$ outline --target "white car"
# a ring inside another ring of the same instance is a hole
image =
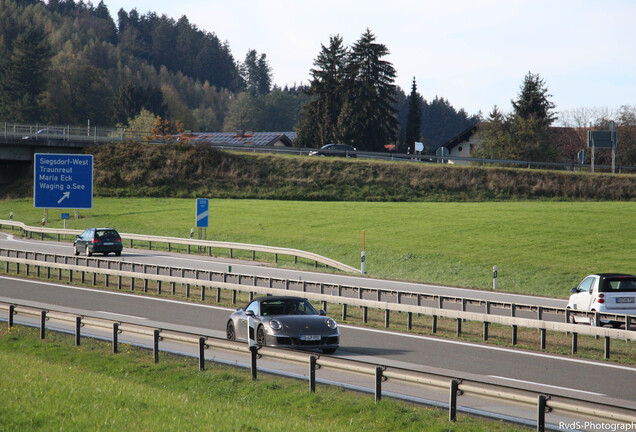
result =
[[[596,311],[602,313],[636,315],[636,276],[624,274],[615,274],[596,274],[587,276],[578,286],[572,289],[572,294],[567,305],[567,309],[582,311]],[[571,322],[588,322],[594,325],[594,318],[576,318],[571,315]],[[622,323],[618,321],[600,320],[601,325],[610,323],[614,327],[619,327]]]

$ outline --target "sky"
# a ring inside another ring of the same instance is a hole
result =
[[[441,96],[457,109],[463,108],[468,114],[489,113],[496,104],[504,112],[511,112],[511,100],[517,98],[523,79],[528,72],[541,75],[559,112],[583,108],[601,108],[617,109],[623,105],[636,106],[636,1],[632,0],[361,0],[222,0],[132,0],[103,0],[115,20],[120,7],[128,11],[136,8],[140,15],[152,11],[178,20],[183,15],[201,30],[213,33],[222,41],[227,41],[235,60],[242,61],[250,48],[266,55],[273,72],[273,82],[281,87],[309,82],[311,68],[323,45],[328,46],[330,36],[340,35],[347,46],[353,45],[368,28],[391,53],[385,59],[392,63],[397,73],[396,83],[408,94],[414,77],[418,91],[427,101]]]

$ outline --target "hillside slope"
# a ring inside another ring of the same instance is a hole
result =
[[[481,167],[462,167],[425,163],[388,162],[331,158],[263,155],[221,152],[205,146],[182,144],[160,146],[128,143],[95,147],[88,150],[95,156],[95,193],[104,196],[198,197],[221,198],[251,198],[295,200],[363,201],[465,201],[538,199],[559,200],[636,200],[636,176]]]

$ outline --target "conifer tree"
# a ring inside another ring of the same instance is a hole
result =
[[[543,126],[549,126],[558,118],[554,113],[555,104],[548,99],[553,95],[548,94],[548,89],[544,81],[539,74],[534,74],[528,72],[521,87],[517,100],[511,100],[515,116],[527,120],[533,119]]]
[[[408,111],[406,127],[406,134],[405,141],[407,153],[414,153],[415,150],[414,143],[421,140],[421,121],[422,115],[421,102],[421,98],[417,91],[417,84],[414,76],[412,86],[411,93],[408,99]]]
[[[386,46],[375,42],[375,37],[368,28],[358,41],[353,45],[348,61],[345,96],[350,109],[350,117],[351,121],[347,135],[355,137],[353,145],[359,149],[371,151],[384,151],[384,145],[395,141],[398,123],[396,115],[395,100],[396,87],[394,83],[396,73],[391,63],[382,59],[390,53]]]

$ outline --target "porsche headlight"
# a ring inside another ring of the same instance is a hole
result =
[[[273,319],[271,320],[270,320],[269,324],[271,328],[271,329],[276,331],[282,329],[282,324],[277,320]]]
[[[329,318],[326,321],[326,325],[331,329],[335,329],[337,328],[337,324],[336,323],[333,319]]]

